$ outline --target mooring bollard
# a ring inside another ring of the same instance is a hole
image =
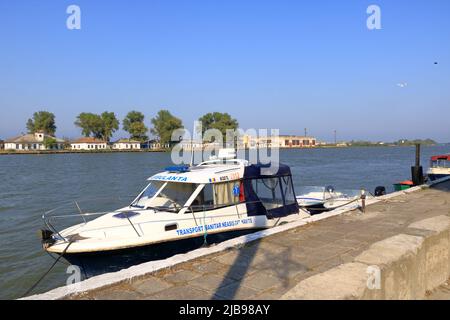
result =
[[[411,171],[412,179],[414,186],[425,184],[424,183],[423,167],[420,164],[421,145],[420,144],[416,144],[416,153],[415,166],[411,167]]]
[[[365,213],[366,205],[366,193],[364,189],[362,189],[361,192],[361,209],[362,213]]]

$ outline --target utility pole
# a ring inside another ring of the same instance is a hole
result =
[[[334,142],[336,146],[337,144],[337,130],[334,130]]]
[[[151,150],[150,149],[150,140],[151,130],[152,129],[148,128],[148,134],[147,147],[147,151]]]
[[[305,135],[306,138],[307,136],[307,128],[304,129]]]

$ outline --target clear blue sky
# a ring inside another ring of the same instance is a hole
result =
[[[321,139],[331,141],[336,128],[340,139],[392,140],[402,138],[433,138],[442,142],[450,142],[450,0],[399,0],[233,1],[142,1],[60,0],[22,1],[2,0],[0,4],[0,138],[7,138],[25,132],[25,123],[34,111],[43,109],[56,113],[58,136],[77,137],[81,131],[72,124],[80,112],[114,111],[121,119],[131,109],[143,111],[148,121],[161,108],[168,108],[190,128],[195,119],[209,111],[227,112],[238,119],[242,128],[280,128],[284,134],[303,134],[304,128]],[[366,9],[371,4],[380,5],[382,12],[382,30],[369,31],[366,26]],[[82,13],[82,30],[66,29],[66,7],[71,4],[80,5]],[[407,82],[407,87],[401,88],[396,84]],[[124,132],[117,132],[116,137],[125,136]]]

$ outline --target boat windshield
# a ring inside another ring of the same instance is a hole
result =
[[[153,209],[173,212],[177,212],[182,209],[198,186],[198,184],[182,183],[172,182],[152,181],[144,190],[140,196],[135,200],[131,206],[146,209],[150,208]]]
[[[300,196],[309,196],[313,194],[317,195],[315,196],[320,196],[321,199],[326,190],[325,187],[315,186],[301,186],[296,188],[297,190],[297,194]]]

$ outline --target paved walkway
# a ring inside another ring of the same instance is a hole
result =
[[[369,206],[365,215],[355,211],[339,216],[327,219],[277,235],[253,242],[243,247],[219,253],[197,260],[181,264],[169,270],[161,271],[149,276],[126,283],[114,285],[108,288],[87,293],[76,298],[83,299],[221,299],[277,299],[301,281],[313,275],[330,269],[344,263],[350,262],[373,243],[400,233],[409,233],[407,226],[416,221],[444,214],[450,215],[450,181],[433,188],[398,197]]]

